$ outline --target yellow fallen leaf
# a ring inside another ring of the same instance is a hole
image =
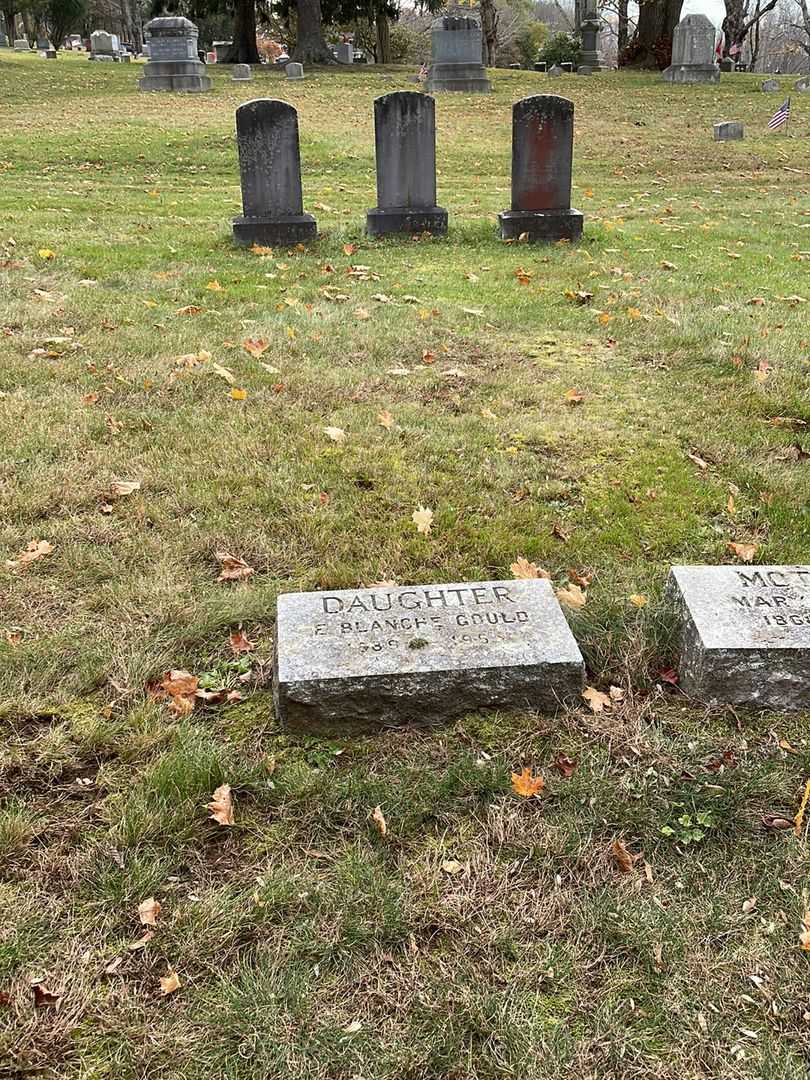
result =
[[[525,798],[529,798],[539,794],[543,790],[545,785],[542,775],[535,775],[530,767],[523,767],[520,774],[514,773],[511,774],[511,782],[513,790],[517,795]]]
[[[153,897],[147,897],[138,907],[138,913],[141,924],[145,926],[156,926],[157,922],[157,918],[161,911],[161,903]]]
[[[589,686],[582,692],[582,696],[593,713],[598,714],[602,712],[605,707],[610,707],[612,702],[611,696]]]
[[[565,606],[573,610],[577,610],[584,607],[587,601],[587,597],[579,585],[572,583],[568,587],[555,590],[555,594],[559,602]]]
[[[752,562],[758,550],[758,545],[754,543],[746,543],[728,542],[726,547],[742,561],[748,563]]]
[[[46,248],[41,248],[38,252],[39,257],[46,261],[52,260],[56,257],[56,253],[50,249]]]
[[[644,607],[648,602],[648,598],[642,594],[633,594],[628,597],[629,602],[634,606],[638,608]]]
[[[234,822],[233,813],[233,808],[230,785],[222,784],[214,791],[211,802],[206,806],[211,812],[211,818],[221,825],[228,826],[233,826]]]
[[[387,832],[387,823],[380,806],[378,804],[371,813],[371,819],[382,836],[386,836]]]
[[[246,339],[243,343],[243,347],[252,357],[259,359],[269,347],[269,343],[262,339]]]
[[[206,286],[206,289],[210,291],[223,291],[223,288],[219,282],[215,279],[216,280],[209,281]]]
[[[248,395],[245,389],[233,386],[229,392],[229,396],[234,400],[239,401],[245,401]]]
[[[432,510],[421,505],[412,515],[412,519],[419,533],[425,535],[429,534],[431,530],[434,515]]]
[[[550,575],[547,571],[539,567],[533,562],[528,561],[524,556],[520,556],[514,563],[510,565],[510,570],[514,578],[519,579],[549,579]]]
[[[444,872],[454,876],[464,871],[465,867],[464,864],[454,859],[449,859],[442,862],[441,867]]]
[[[160,978],[160,984],[161,990],[164,995],[168,995],[173,993],[179,989],[182,985],[179,976],[175,970],[169,967],[167,975]]]
[[[804,791],[797,814],[794,819],[794,830],[797,837],[801,835],[804,818],[807,807],[810,800],[810,779],[807,779]]]

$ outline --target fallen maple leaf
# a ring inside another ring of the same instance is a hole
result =
[[[40,1008],[48,1007],[57,1008],[62,996],[50,990],[41,983],[34,983],[32,986],[35,1007]]]
[[[585,399],[585,394],[575,388],[571,388],[566,391],[565,396],[566,401],[570,404],[573,405],[581,404]]]
[[[524,556],[520,556],[514,563],[510,565],[510,570],[514,578],[519,579],[550,579],[550,574],[545,570],[539,567],[533,562],[528,561]]]
[[[31,540],[24,550],[15,559],[6,561],[6,568],[10,570],[18,569],[22,569],[41,558],[48,555],[54,551],[54,546],[47,541],[41,540]]]
[[[137,491],[142,487],[140,481],[130,481],[114,480],[111,485],[111,494],[118,497],[125,497],[130,495]]]
[[[568,574],[569,580],[580,587],[584,590],[592,583],[593,578],[593,574],[582,574],[574,569],[569,569]]]
[[[383,837],[387,835],[387,823],[380,806],[378,804],[371,813],[371,819]]]
[[[632,855],[621,840],[617,838],[612,841],[611,848],[611,852],[618,866],[623,873],[628,873],[632,872],[635,862],[641,855]]]
[[[242,559],[234,556],[226,552],[217,552],[215,557],[222,567],[220,574],[217,580],[222,581],[233,581],[246,579],[251,576],[256,571],[251,567]]]
[[[339,444],[345,443],[346,438],[346,433],[344,429],[337,427],[328,426],[323,428],[324,433],[333,441]]]
[[[555,594],[559,602],[565,606],[577,611],[586,605],[587,599],[586,595],[578,584],[572,583],[568,587],[555,590]]]
[[[233,400],[240,401],[246,400],[248,395],[245,389],[233,386],[229,392],[229,395]]]
[[[270,346],[264,339],[246,339],[243,343],[243,347],[252,357],[259,359],[267,350]]]
[[[418,509],[412,513],[412,520],[420,534],[426,535],[430,533],[434,516],[432,510],[421,505]]]
[[[566,755],[559,754],[555,760],[554,765],[566,779],[571,777],[577,766],[577,762],[573,759]]]
[[[753,543],[744,543],[728,542],[726,547],[742,561],[748,563],[752,562],[758,550],[758,545]]]
[[[582,696],[593,713],[598,714],[602,712],[604,708],[611,706],[611,697],[595,688],[589,686],[582,692]]]
[[[211,812],[211,818],[221,825],[228,826],[234,826],[233,809],[230,784],[222,784],[214,791],[211,802],[206,806]]]
[[[347,243],[342,246],[343,253],[347,256],[351,256],[355,254],[357,250],[357,245],[353,243]]]
[[[177,718],[189,715],[194,709],[196,692],[198,687],[198,678],[185,670],[173,670],[166,673],[161,684],[163,691],[170,699],[170,709]]]
[[[178,990],[182,986],[179,976],[175,970],[169,967],[167,975],[160,978],[160,987],[163,995],[168,995]]]
[[[255,647],[255,643],[249,640],[240,625],[238,629],[230,632],[229,641],[232,651],[237,654],[252,651]]]
[[[523,767],[521,774],[511,773],[511,782],[513,790],[517,795],[525,798],[529,798],[539,794],[544,789],[545,783],[541,775],[534,775],[533,770],[529,767]]]
[[[153,897],[147,897],[138,907],[138,913],[141,924],[145,926],[156,926],[157,922],[157,918],[161,911],[161,903]]]

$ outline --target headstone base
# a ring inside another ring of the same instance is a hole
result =
[[[704,65],[671,65],[662,72],[663,81],[679,84],[689,84],[716,83],[720,81],[720,67],[716,64],[708,64]]]
[[[435,236],[446,235],[448,230],[448,213],[446,209],[439,207],[404,208],[376,208],[368,211],[366,228],[369,235],[374,236],[402,233],[414,234],[429,233]]]
[[[491,93],[491,85],[482,64],[466,63],[450,63],[444,62],[435,64],[430,70],[427,89],[429,93],[444,92]]]
[[[233,238],[238,245],[249,247],[255,244],[271,246],[275,244],[304,243],[314,240],[317,235],[317,224],[314,218],[308,214],[274,217],[267,216],[249,217],[242,216],[233,219]]]
[[[582,236],[584,218],[581,211],[574,209],[566,210],[528,211],[513,210],[504,211],[499,214],[501,240],[517,240],[525,234],[530,242],[555,242],[563,239],[577,242]]]
[[[205,66],[197,60],[168,60],[166,61],[150,61],[144,66],[143,76],[138,82],[139,90],[150,92],[176,92],[197,93],[210,91],[214,85],[211,77],[204,74]]]

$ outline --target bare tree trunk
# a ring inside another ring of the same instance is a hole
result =
[[[378,10],[376,17],[377,62],[383,64],[392,64],[392,54],[390,32],[390,25],[388,19],[382,11]]]
[[[639,6],[638,23],[636,33],[628,48],[630,55],[625,62],[625,66],[661,70],[670,63],[673,31],[678,22],[682,0],[644,0]]]
[[[498,41],[498,28],[499,16],[494,0],[481,0],[480,6],[482,29],[482,61],[485,67],[492,67],[495,63]]]
[[[617,51],[619,58],[628,44],[629,21],[628,12],[628,0],[618,0],[618,20],[617,43]]]
[[[255,0],[238,0],[235,5],[233,37],[232,44],[226,53],[223,63],[233,63],[257,64],[260,62],[257,44]]]
[[[292,55],[293,60],[304,63],[335,63],[334,58],[326,43],[323,33],[321,4],[319,0],[297,0],[297,36],[296,45]]]
[[[753,15],[748,19],[748,0],[725,0],[726,12],[726,17],[723,23],[723,30],[725,35],[724,50],[724,56],[729,56],[732,46],[741,47],[752,28],[759,25],[760,19],[776,7],[778,0],[769,0],[763,7],[758,0]]]

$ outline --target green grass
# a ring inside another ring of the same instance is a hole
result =
[[[447,240],[371,242],[363,236],[364,210],[374,204],[373,96],[410,85],[406,69],[312,72],[301,85],[265,70],[245,89],[214,68],[215,93],[185,99],[135,93],[137,70],[62,55],[55,64],[3,52],[0,80],[0,567],[37,539],[54,550],[25,569],[0,574],[0,1076],[365,1080],[493,1080],[500,1077],[775,1078],[810,1076],[806,953],[797,944],[808,898],[806,837],[763,829],[762,814],[795,815],[810,765],[807,719],[691,706],[657,674],[674,659],[659,596],[671,563],[732,561],[728,541],[755,542],[760,563],[810,559],[809,312],[808,108],[798,94],[789,138],[764,132],[776,98],[758,93],[756,77],[726,75],[718,87],[670,87],[647,75],[608,74],[553,83],[576,102],[574,202],[587,216],[582,245],[534,248],[497,242],[494,215],[509,204],[510,102],[550,85],[531,73],[496,71],[492,96],[438,100],[439,200],[451,213]],[[586,607],[572,618],[595,686],[621,685],[627,698],[609,714],[475,715],[443,727],[329,738],[279,732],[269,691],[274,601],[280,590],[347,587],[391,577],[402,582],[503,578],[522,554],[563,582],[571,568],[594,576]],[[322,233],[314,248],[259,257],[231,246],[228,220],[240,211],[232,112],[243,97],[280,95],[299,108],[306,203]],[[176,718],[148,690],[168,667],[223,674],[246,698]],[[257,646],[246,683],[231,666],[228,633],[240,623]],[[223,781],[234,788],[236,826],[226,830],[209,819],[206,804]],[[547,777],[542,801],[515,798],[508,777],[526,763]],[[240,586],[217,583],[219,550],[243,557],[257,572]],[[153,895],[163,904],[154,938],[137,951],[139,902]],[[701,813],[710,824],[701,843],[685,845],[663,831]],[[744,143],[714,144],[712,121],[744,120]],[[642,858],[624,875],[610,853],[617,837]],[[421,504],[436,513],[431,536],[418,536],[410,515]],[[33,1007],[33,979],[60,995],[59,1009]],[[247,337],[269,341],[262,365],[240,347]],[[171,965],[183,987],[164,999],[158,981]],[[213,364],[230,369],[246,400],[235,401]],[[114,479],[140,481],[135,495],[110,497]],[[390,827],[383,839],[369,818],[379,803]],[[568,780],[553,765],[560,754],[578,762]],[[346,443],[331,443],[323,427],[343,427]],[[177,357],[210,353],[192,367]],[[582,306],[565,293],[593,292]]]

